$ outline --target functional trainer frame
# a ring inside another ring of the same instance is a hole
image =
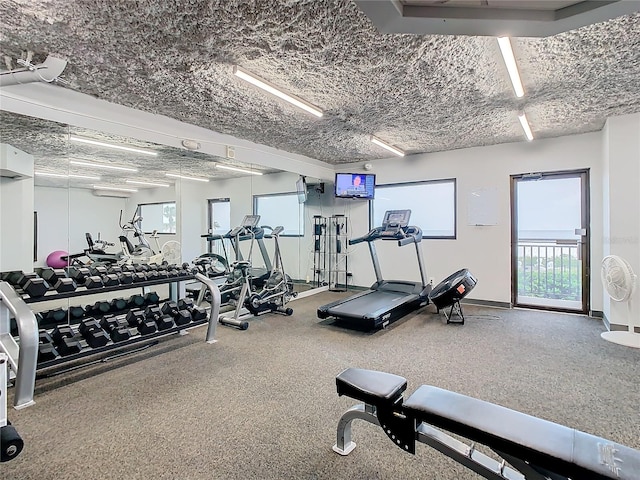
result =
[[[337,430],[337,441],[332,450],[342,455],[348,455],[356,446],[352,439],[352,421],[358,419],[381,426],[393,443],[409,453],[415,454],[415,442],[425,443],[487,479],[494,480],[559,480],[580,479],[599,480],[604,479],[637,480],[640,469],[640,451],[564,426],[515,411],[501,406],[435,387],[423,385],[405,400],[402,396],[407,387],[407,380],[397,375],[369,370],[348,368],[336,377],[337,392],[366,403],[353,406],[339,419]],[[502,458],[497,460],[477,450],[476,443],[486,445]],[[444,433],[441,428],[474,441],[470,446]]]

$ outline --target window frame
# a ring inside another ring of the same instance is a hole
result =
[[[281,237],[288,237],[297,238],[304,237],[305,233],[305,228],[304,213],[305,203],[299,203],[298,199],[298,195],[297,191],[292,192],[284,192],[268,194],[257,194],[253,195],[253,215],[261,215],[261,221],[263,216],[258,212],[258,202],[259,198],[263,198],[283,196],[291,196],[294,200],[299,209],[299,213],[302,217],[302,219],[299,223],[299,227],[301,228],[301,232],[297,234],[285,234],[284,232],[279,235]],[[270,225],[272,227],[276,225]]]
[[[378,195],[378,191],[385,188],[411,186],[448,183],[453,183],[453,235],[426,235],[423,230],[422,239],[432,239],[455,240],[457,239],[457,222],[458,218],[457,197],[457,178],[443,178],[445,179],[425,180],[410,182],[401,182],[377,185],[375,186],[376,192],[376,197],[369,201],[369,228],[371,229],[375,227],[373,224],[374,214],[374,203]],[[422,229],[422,226],[418,225],[417,226]]]
[[[151,202],[141,203],[137,203],[136,214],[142,216],[141,230],[142,230],[144,234],[152,234],[154,231],[145,231],[144,224],[144,217],[141,213],[141,206],[160,205],[171,204],[175,205],[176,209],[176,213],[175,230],[174,232],[164,232],[156,231],[157,235],[177,235],[178,230],[177,207],[177,203],[174,199],[170,201]]]

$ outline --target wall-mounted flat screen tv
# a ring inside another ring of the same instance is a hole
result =
[[[370,199],[374,199],[375,183],[375,174],[347,173],[336,173],[335,180],[335,196],[339,198],[349,198]]]

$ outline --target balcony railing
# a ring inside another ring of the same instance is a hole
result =
[[[518,276],[517,282],[519,303],[528,303],[520,298],[525,297],[536,299],[550,299],[571,302],[581,302],[582,294],[582,265],[578,242],[574,240],[529,240],[519,239],[517,248]]]

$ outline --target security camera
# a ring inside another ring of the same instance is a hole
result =
[[[370,163],[365,163],[364,165],[364,169],[368,171],[372,169],[372,164]]]

